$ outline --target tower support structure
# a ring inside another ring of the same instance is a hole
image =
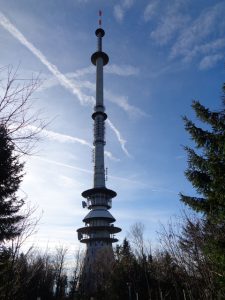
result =
[[[85,226],[77,229],[79,242],[86,244],[86,253],[84,261],[83,274],[85,289],[89,289],[89,294],[94,293],[99,283],[102,284],[101,279],[103,273],[106,272],[105,265],[110,266],[114,259],[112,248],[112,243],[119,241],[114,235],[122,230],[118,227],[114,226],[115,219],[109,211],[112,206],[112,199],[117,196],[116,192],[106,187],[104,157],[105,135],[105,121],[107,118],[107,114],[105,113],[103,89],[103,69],[109,60],[108,55],[102,51],[102,39],[105,34],[104,30],[102,28],[98,28],[95,32],[97,39],[97,51],[91,55],[91,61],[96,67],[96,101],[92,117],[94,124],[94,138],[93,142],[94,148],[94,170],[93,187],[83,192],[82,195],[86,200],[82,202],[83,207],[87,207],[90,211],[83,219]]]

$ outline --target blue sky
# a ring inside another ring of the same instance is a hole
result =
[[[81,206],[81,192],[92,187],[92,121],[91,117],[95,90],[95,69],[90,62],[90,57],[96,48],[96,39],[94,32],[97,27],[98,10],[103,9],[103,27],[106,33],[103,42],[104,51],[109,55],[110,63],[105,69],[105,105],[109,120],[106,126],[106,165],[108,169],[108,177],[107,186],[116,191],[118,195],[114,200],[111,212],[117,220],[116,225],[124,230],[118,235],[121,242],[132,224],[141,221],[145,226],[145,237],[156,243],[156,231],[172,217],[179,214],[183,207],[179,200],[179,192],[194,194],[192,188],[185,178],[186,158],[182,145],[192,145],[190,139],[184,128],[181,116],[186,115],[195,120],[190,106],[193,99],[197,99],[210,108],[217,109],[221,107],[221,87],[224,80],[225,26],[225,1],[205,0],[191,1],[187,0],[155,1],[122,0],[118,1],[63,0],[10,0],[6,1],[0,0],[0,28],[1,50],[0,60],[1,66],[12,65],[19,68],[19,76],[28,78],[35,74],[40,74],[43,83],[35,95],[34,110],[42,109],[47,122],[52,120],[43,133],[41,142],[37,145],[38,155],[26,158],[26,175],[21,188],[27,195],[30,202],[44,212],[33,241],[41,248],[64,244],[76,249],[79,244],[77,240],[76,229],[83,225],[82,220],[87,213]]]

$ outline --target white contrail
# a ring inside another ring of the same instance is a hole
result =
[[[92,144],[85,140],[80,138],[69,135],[64,134],[49,130],[46,129],[42,129],[39,133],[41,135],[42,135],[50,140],[52,140],[61,143],[77,143],[88,147],[91,149],[93,149],[93,144]],[[110,151],[106,151],[106,149],[104,152],[107,157],[112,160],[116,161],[120,161],[119,159],[113,156],[113,155]],[[29,129],[35,132],[39,129],[37,127],[33,125],[29,125]]]
[[[119,131],[109,119],[106,120],[106,121],[110,127],[114,132],[116,134],[117,138],[120,143],[122,149],[126,155],[130,158],[132,157],[128,151],[125,146],[126,142],[126,140],[124,140]]]
[[[73,136],[67,135],[52,131],[44,129],[40,132],[43,133],[49,139],[57,141],[61,143],[78,143],[86,146],[90,148],[91,149],[93,149],[93,145],[85,140]],[[105,155],[110,159],[115,161],[119,161],[119,159],[113,156],[113,154],[109,151],[104,151]]]
[[[87,169],[82,168],[67,164],[56,161],[43,157],[37,157],[37,156],[33,158],[35,159],[46,162],[52,164],[58,165],[63,167],[72,169],[85,173],[89,174],[93,174],[93,171],[91,171]],[[114,176],[109,175],[108,177],[113,179],[117,179],[117,180],[132,184],[138,185],[141,187],[145,188],[149,188],[149,184],[145,183],[141,182],[143,181],[138,181],[130,179],[126,177]]]
[[[105,98],[111,102],[115,104],[121,108],[130,116],[138,117],[143,116],[148,116],[148,114],[137,107],[136,107],[132,105],[128,102],[128,98],[123,96],[119,96],[115,94],[108,90],[105,90]],[[67,72],[66,77],[72,79],[74,84],[81,89],[84,88],[89,90],[92,92],[96,91],[95,90],[95,84],[87,80],[80,80],[74,79],[73,73],[68,73]],[[42,91],[48,88],[52,88],[54,86],[58,85],[58,83],[57,79],[53,80],[51,77],[50,79],[46,80],[43,85],[40,86],[39,91]]]
[[[139,69],[131,65],[123,65],[109,64],[111,65],[106,65],[105,69],[104,67],[104,72],[110,74],[127,77],[128,76],[137,76],[139,73]],[[80,69],[72,73],[69,73],[71,77],[80,77],[88,74],[92,74],[96,72],[94,67],[92,66],[94,65],[90,65],[90,66]]]
[[[64,167],[72,169],[86,173],[91,174],[93,174],[93,171],[88,170],[83,168],[77,167],[70,165],[59,162],[56,162],[56,161],[41,157],[36,157],[34,158],[45,162],[46,162],[50,163]]]
[[[83,139],[82,139],[68,135],[63,134],[56,132],[44,129],[42,129],[41,133],[46,137],[51,140],[54,140],[61,143],[78,143],[87,146],[92,149],[94,147],[90,143]]]
[[[55,65],[50,63],[47,59],[34,45],[29,42],[26,38],[9,20],[0,12],[0,24],[11,34],[33,53],[48,69],[59,81],[60,84],[64,87],[69,90],[75,95],[76,95],[78,99],[82,105],[86,103],[92,103],[92,105],[94,101],[93,97],[85,95],[74,85],[72,81],[68,79],[65,75],[61,73]]]
[[[58,80],[61,85],[65,88],[70,91],[75,95],[76,95],[81,104],[83,105],[87,103],[90,104],[94,104],[94,99],[92,96],[88,96],[82,93],[77,87],[74,83],[58,70],[58,69],[55,65],[50,63],[40,50],[37,49],[33,44],[29,42],[26,38],[8,19],[0,12],[0,24],[22,44],[32,52],[48,69]],[[118,139],[125,154],[129,157],[130,157],[130,155],[126,149],[125,146],[126,141],[122,138],[120,133],[118,129],[109,121],[108,123],[111,128],[115,133]]]

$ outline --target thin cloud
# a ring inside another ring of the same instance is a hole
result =
[[[114,94],[108,90],[106,90],[105,93],[106,98],[111,102],[118,105],[121,108],[131,116],[139,117],[140,116],[148,116],[147,113],[146,113],[140,109],[130,104],[127,97],[123,96],[119,96]]]
[[[116,19],[118,22],[122,22],[124,18],[124,16],[127,10],[131,8],[134,2],[134,0],[124,0],[120,2],[120,4],[115,5],[114,8],[114,15]]]
[[[93,145],[85,140],[73,136],[67,135],[52,131],[44,129],[41,132],[44,136],[51,140],[56,141],[62,143],[77,143],[88,147],[91,149],[93,149]],[[119,159],[113,156],[113,154],[109,151],[104,151],[105,155],[110,159],[114,161],[119,161]]]
[[[105,150],[104,153],[108,158],[114,161],[119,161],[121,160],[113,156],[111,152]]]
[[[134,221],[136,224],[137,220],[140,220],[140,222],[144,222],[153,224],[154,223],[159,224],[160,222],[164,222],[168,221],[169,216],[171,216],[171,210],[170,210],[166,208],[163,210],[154,210],[152,211],[144,209],[138,208],[134,211],[135,210],[122,210],[124,211],[114,209],[114,213],[116,216],[118,221],[119,220]]]
[[[191,49],[185,57],[185,61],[189,62],[190,61],[196,56],[199,55],[205,55],[209,53],[214,54],[212,53],[217,53],[222,50],[225,46],[225,38],[218,38],[218,39],[208,42],[204,43],[206,44],[197,45]]]
[[[151,38],[155,41],[160,45],[165,45],[172,40],[177,33],[179,31],[183,28],[184,28],[187,23],[188,17],[184,17],[183,15],[175,14],[172,16],[168,15],[163,19],[162,24],[150,33]]]
[[[144,116],[148,116],[148,114],[137,107],[130,104],[128,100],[128,97],[116,95],[110,91],[109,90],[105,90],[105,98],[111,102],[115,104],[122,109],[131,116],[137,117]],[[82,80],[80,81],[76,81],[76,86],[77,86],[81,89],[85,89],[90,90],[93,94],[95,91],[95,84],[87,80]],[[57,80],[53,81],[51,77],[48,82],[48,79],[42,86],[39,90],[42,91],[48,88],[50,88],[58,84]],[[70,76],[69,73],[68,76]]]
[[[109,90],[105,90],[105,98],[111,102],[115,104],[124,110],[128,115],[133,117],[148,116],[148,114],[139,108],[135,106],[130,104],[128,100],[128,97],[116,95],[110,91]],[[81,89],[82,87],[85,88],[86,88],[92,91],[93,93],[95,90],[95,85],[89,81],[85,80],[87,81],[80,81],[79,85]]]
[[[201,61],[199,65],[199,69],[201,70],[205,70],[213,67],[216,63],[224,58],[225,57],[221,54],[217,54],[213,55],[205,56]]]
[[[187,13],[187,6],[191,4],[190,0],[174,0],[165,4],[162,0],[152,1],[146,6],[143,16],[146,22],[153,20],[155,21],[151,23],[152,28],[150,35],[151,39],[157,44],[162,46],[167,45],[170,47],[169,54],[169,59],[173,60],[181,58],[184,63],[189,63],[194,59],[200,60],[199,67],[202,70],[213,66],[221,59],[222,51],[224,52],[225,45],[224,40],[224,34],[225,24],[224,19],[225,3],[221,2],[205,8],[195,17],[191,14]]]
[[[88,142],[86,140],[71,136],[58,133],[44,129],[43,128],[42,132],[45,136],[52,140],[54,140],[63,143],[67,142],[78,143],[87,146],[92,149],[93,149],[93,146]],[[107,123],[114,132],[116,135],[121,145],[121,147],[125,154],[129,157],[131,157],[130,153],[128,151],[125,146],[126,142],[126,140],[124,139],[119,131],[112,123],[109,119],[107,119]],[[114,157],[112,153],[108,151],[105,151],[105,155],[110,159],[115,161],[119,161],[119,159],[115,157]]]
[[[110,74],[127,77],[128,76],[135,76],[139,74],[139,70],[138,68],[131,65],[121,65],[111,64],[109,65],[108,65],[104,68],[104,72]],[[90,65],[89,67],[83,68],[71,73],[66,74],[67,77],[72,78],[79,78],[86,75],[93,74],[97,71],[96,70],[94,67],[95,66]]]
[[[152,19],[153,16],[155,16],[157,9],[159,5],[159,1],[154,0],[156,1],[151,1],[146,7],[144,11],[144,19],[146,22]]]
[[[220,3],[206,9],[182,31],[180,35],[171,50],[170,58],[174,58],[180,56],[185,58],[191,55],[193,56],[193,48],[199,47],[200,50],[207,42],[205,41],[212,38],[210,37],[217,35],[217,40],[219,34],[224,28],[220,28],[220,24],[223,24],[224,13],[225,5],[224,3]],[[209,51],[213,49],[208,48],[208,52]]]
[[[122,21],[124,17],[124,10],[121,5],[115,5],[114,10],[114,15],[116,19],[118,22],[122,22]]]
[[[127,9],[131,7],[134,3],[134,0],[123,0],[122,2],[122,6]]]
[[[108,118],[106,121],[109,126],[114,132],[116,134],[117,138],[119,141],[121,145],[121,147],[124,152],[127,156],[127,157],[131,158],[132,157],[131,155],[126,148],[126,141],[121,135],[121,134],[111,121]]]
[[[32,52],[48,69],[58,80],[61,85],[68,90],[74,94],[78,99],[82,105],[89,104],[94,104],[94,97],[83,94],[72,81],[68,79],[65,75],[60,72],[56,66],[50,63],[40,50],[37,49],[34,45],[29,42],[26,38],[8,19],[0,12],[0,24],[12,35],[22,44]],[[120,136],[119,130],[114,127],[113,131],[115,132],[117,137]],[[121,144],[122,149],[124,150],[124,144]],[[117,140],[121,143],[119,139]]]
[[[165,4],[159,1],[153,2],[148,5],[145,10],[144,15],[145,21],[150,20],[150,18],[157,17],[159,20],[156,21],[157,26],[151,32],[150,36],[157,44],[161,45],[165,45],[169,43],[181,30],[185,28],[188,21],[189,21],[189,17],[181,12],[181,8],[185,5],[181,5],[181,1],[173,1],[173,4],[169,3]]]
[[[135,76],[139,74],[139,70],[138,68],[131,65],[123,65],[109,64],[111,65],[107,65],[104,70],[106,71],[104,72],[111,74],[121,76],[126,76],[124,77],[131,76]]]
[[[90,65],[87,67],[79,69],[74,72],[68,73],[64,75],[67,76],[69,78],[79,78],[85,76],[85,75],[94,74],[96,71],[93,65]]]
[[[37,157],[33,157],[36,159],[52,164],[67,168],[73,169],[81,172],[89,174],[93,174],[93,171],[91,171],[87,169],[82,168],[74,166],[75,165],[70,165],[59,162],[45,158],[39,157],[35,156]]]
[[[33,158],[47,163],[52,164],[63,167],[76,170],[81,172],[89,174],[93,174],[93,171],[87,170],[89,169],[84,169],[76,166],[63,163],[53,160],[47,158],[39,157],[35,157]],[[139,185],[140,187],[144,187],[149,188],[149,185],[142,182],[143,181],[138,181],[127,178],[122,177],[118,176],[114,176],[108,175],[108,177],[114,179],[131,184]]]
[[[93,97],[92,97],[82,94],[80,90],[63,74],[61,73],[55,65],[50,63],[40,50],[37,49],[34,45],[29,42],[26,38],[9,20],[0,12],[0,24],[12,35],[22,44],[32,52],[48,69],[58,80],[61,85],[72,92],[78,99],[82,105],[92,103],[92,105],[94,100]]]
[[[61,143],[65,143],[69,142],[70,143],[78,143],[90,147],[88,148],[93,148],[93,146],[88,142],[86,140],[75,137],[68,135],[63,134],[48,130],[44,129],[41,132],[44,136],[51,140],[54,140]]]

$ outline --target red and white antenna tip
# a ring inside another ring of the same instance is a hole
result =
[[[98,21],[100,28],[102,24],[102,18],[101,20],[102,15],[102,11],[100,9],[99,12],[99,21]]]

